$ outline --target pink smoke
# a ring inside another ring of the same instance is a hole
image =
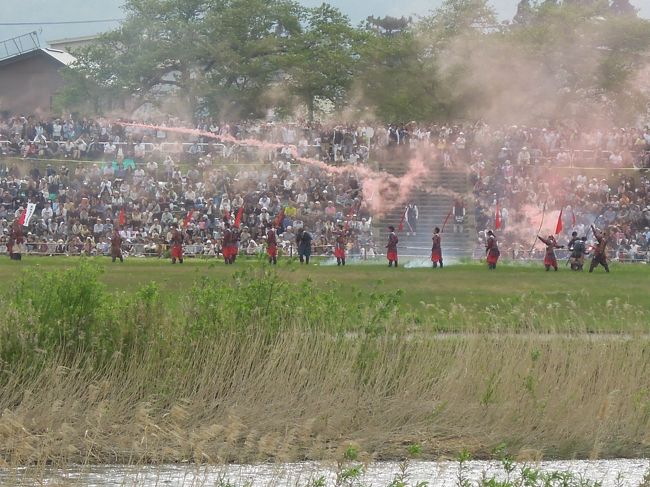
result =
[[[296,146],[291,146],[296,161],[316,167],[330,174],[341,174],[348,173],[355,174],[359,179],[362,186],[365,203],[375,216],[383,216],[389,211],[406,203],[410,195],[425,179],[430,172],[431,167],[423,152],[418,152],[409,160],[407,172],[401,177],[394,176],[384,171],[375,171],[363,165],[338,167],[329,165],[319,160],[311,158],[297,157],[297,150]],[[286,145],[262,141],[255,139],[238,139],[229,135],[216,135],[210,132],[182,127],[170,127],[136,123],[118,122],[123,125],[132,127],[166,131],[220,140],[237,144],[242,144],[267,150],[276,150],[287,146]]]

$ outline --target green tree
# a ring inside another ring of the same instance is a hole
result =
[[[206,3],[201,0],[128,0],[125,5],[126,19],[118,29],[104,34],[94,43],[76,52],[78,62],[71,68],[77,75],[75,80],[62,95],[62,99],[72,101],[71,93],[82,89],[83,84],[93,83],[99,88],[118,96],[133,97],[140,102],[155,100],[156,94],[178,94],[193,108],[196,82],[192,74],[197,65],[193,53],[196,45],[202,42],[198,35],[200,25],[207,9]],[[73,82],[76,76],[70,75]]]
[[[360,43],[364,40],[359,32],[351,26],[348,18],[337,9],[327,4],[306,10],[304,33],[296,38],[285,64],[288,84],[294,93],[306,104],[310,119],[314,119],[315,103],[318,98],[331,101],[338,107],[342,106],[358,65]]]
[[[429,120],[448,118],[450,107],[445,104],[444,99],[445,88],[439,82],[436,63],[426,58],[417,35],[412,30],[396,34],[386,35],[374,32],[368,37],[361,51],[359,74],[355,83],[355,92],[361,94],[359,98],[363,105],[381,120],[399,122],[414,120]]]
[[[204,105],[210,111],[216,110],[221,116],[240,117],[261,116],[269,108],[286,102],[286,97],[267,97],[273,86],[281,80],[284,72],[286,58],[290,53],[295,37],[299,37],[302,31],[301,23],[302,9],[296,2],[282,0],[221,0],[207,12],[204,22],[206,42],[200,48],[198,54],[205,71],[205,82],[202,90]]]
[[[103,35],[98,42],[77,53],[80,62],[72,69],[80,75],[78,84],[63,94],[63,99],[72,100],[70,91],[79,91],[82,78],[93,80],[100,88],[111,89],[136,98],[140,102],[150,101],[154,102],[171,97],[177,97],[192,115],[200,110],[233,117],[259,115],[264,109],[261,97],[280,69],[279,57],[286,54],[291,37],[300,32],[300,6],[289,0],[127,0],[125,7],[128,16],[119,29]]]
[[[499,25],[494,8],[490,6],[487,0],[445,0],[440,7],[429,16],[423,18],[419,24],[420,30],[428,33],[438,40],[444,42],[448,41],[460,35],[477,34],[486,34],[497,29]]]

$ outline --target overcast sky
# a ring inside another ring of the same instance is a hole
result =
[[[101,20],[124,17],[121,8],[124,0],[0,0],[0,23],[75,21]],[[339,8],[351,18],[354,25],[371,15],[379,16],[390,15],[395,16],[424,15],[441,4],[442,0],[367,0],[359,2],[352,0],[330,0],[329,3]],[[10,26],[0,25],[0,41],[5,39],[32,31],[38,31],[42,41],[88,35],[108,30],[117,26],[116,22],[102,23],[57,25],[32,25]],[[514,14],[518,0],[490,0],[502,19],[510,19]],[[631,3],[640,8],[640,15],[650,19],[650,0],[631,0]],[[310,7],[322,4],[322,0],[300,0],[303,4]]]

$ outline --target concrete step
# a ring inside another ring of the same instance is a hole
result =
[[[404,231],[397,233],[400,240],[399,248],[402,255],[409,255],[425,257],[430,255],[431,243],[431,237],[434,227],[442,227],[453,206],[453,198],[447,194],[433,194],[421,188],[443,188],[448,191],[463,194],[467,194],[469,185],[466,173],[435,167],[429,175],[419,182],[420,188],[413,191],[409,198],[409,202],[413,202],[418,206],[419,216],[416,229],[416,235],[412,235],[408,224],[404,222]],[[470,257],[475,247],[475,232],[473,220],[468,217],[474,212],[472,208],[467,207],[463,231],[459,233],[454,233],[454,223],[453,214],[449,218],[442,237],[443,255],[450,257]],[[390,211],[379,220],[375,234],[379,244],[387,241],[387,225],[394,225],[397,229],[405,211],[405,206]],[[405,171],[404,166],[397,162],[383,165],[385,170],[399,176]]]

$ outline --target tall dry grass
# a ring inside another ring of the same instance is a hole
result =
[[[97,268],[84,264],[57,274],[29,274],[11,292],[1,297],[5,317],[0,326],[0,467],[111,463],[141,464],[167,462],[211,463],[337,459],[350,444],[358,445],[362,458],[391,459],[403,455],[404,443],[421,445],[424,458],[454,456],[465,447],[475,456],[489,456],[495,446],[503,443],[523,458],[645,456],[650,452],[650,337],[646,335],[572,335],[513,333],[511,324],[501,333],[434,334],[401,313],[398,294],[376,294],[358,303],[342,304],[335,295],[307,283],[291,284],[268,272],[235,274],[232,281],[202,280],[173,306],[165,302],[153,283],[118,299],[99,284]]]
[[[420,443],[425,457],[453,456],[465,446],[477,456],[488,456],[495,445],[504,442],[522,457],[587,457],[646,456],[650,449],[650,411],[649,340],[510,336],[417,337],[390,333],[382,336],[346,338],[292,328],[270,338],[262,333],[224,333],[217,342],[199,343],[188,356],[161,357],[154,350],[126,358],[117,356],[100,370],[62,363],[55,356],[35,374],[28,368],[15,370],[0,394],[0,456],[7,466],[81,463],[246,462],[340,458],[341,449],[353,444],[379,459],[401,456],[405,443]]]

